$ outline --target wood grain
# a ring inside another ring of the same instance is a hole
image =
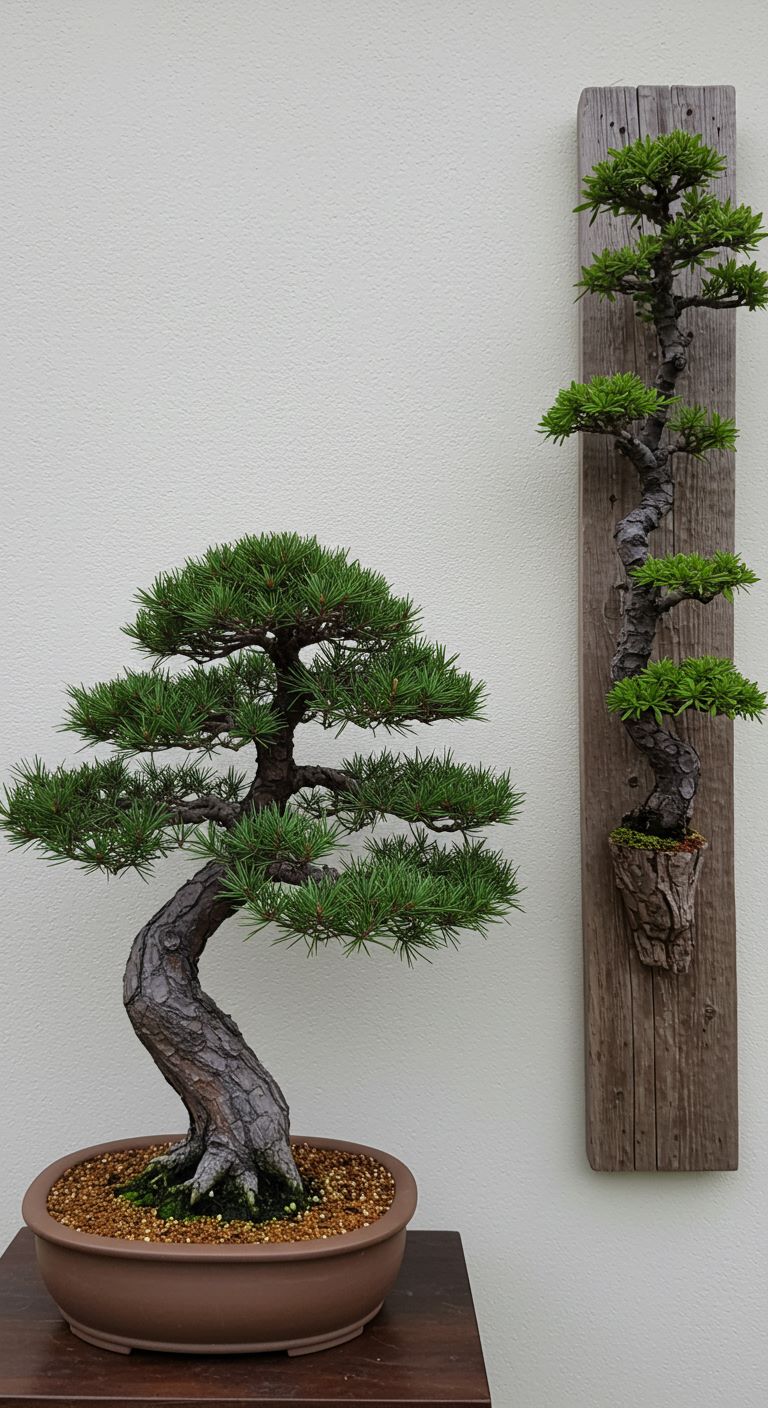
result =
[[[679,731],[701,753],[702,779],[694,823],[710,840],[697,897],[696,954],[689,974],[674,975],[644,967],[635,954],[611,871],[606,834],[651,788],[646,766],[604,704],[620,616],[622,581],[612,535],[616,521],[638,498],[633,472],[601,437],[581,437],[580,650],[582,816],[582,899],[585,987],[587,1148],[590,1165],[599,1171],[736,1169],[738,1158],[736,978],[736,935],[733,866],[733,726],[728,720],[686,716]],[[606,155],[609,148],[678,128],[699,133],[726,156],[729,170],[716,186],[719,196],[734,195],[735,97],[732,87],[589,88],[581,96],[578,125],[579,177]],[[734,548],[734,457],[723,453],[702,464],[678,461],[676,509],[654,539],[654,553]],[[611,304],[588,296],[581,301],[581,376],[633,369],[651,383],[658,367],[655,338],[638,323],[628,299]],[[680,391],[685,401],[735,414],[735,314],[689,309],[686,325],[696,332]],[[668,614],[658,638],[658,655],[733,655],[732,608],[720,600],[705,608],[688,602]],[[588,212],[579,215],[579,264],[587,264],[596,251],[630,241],[629,221],[601,215],[590,227]]]
[[[4,1408],[144,1408],[167,1404],[178,1408],[279,1408],[300,1404],[307,1408],[403,1408],[429,1404],[430,1408],[490,1408],[491,1401],[460,1237],[456,1232],[409,1232],[403,1270],[381,1313],[357,1339],[332,1350],[293,1359],[284,1354],[216,1356],[188,1356],[137,1351],[126,1357],[91,1347],[71,1334],[42,1284],[35,1259],[32,1233],[26,1229],[19,1233],[0,1261],[0,1405]]]

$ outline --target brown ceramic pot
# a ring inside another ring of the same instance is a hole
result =
[[[405,1229],[416,1208],[416,1181],[405,1165],[385,1152],[354,1143],[314,1138],[299,1141],[369,1155],[385,1166],[395,1178],[396,1193],[390,1209],[371,1226],[323,1239],[276,1244],[204,1245],[133,1241],[79,1232],[56,1221],[46,1210],[51,1185],[71,1166],[109,1151],[164,1143],[181,1136],[159,1135],[84,1148],[48,1166],[30,1186],[23,1201],[23,1217],[35,1234],[37,1257],[46,1287],[76,1335],[102,1348],[127,1353],[134,1348],[174,1352],[216,1354],[285,1350],[295,1354],[328,1348],[354,1337],[377,1314],[399,1271],[405,1247]]]

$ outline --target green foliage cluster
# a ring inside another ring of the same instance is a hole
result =
[[[665,415],[668,431],[678,437],[672,448],[701,460],[708,451],[734,449],[738,432],[734,420],[699,406],[688,406],[680,403],[679,398],[662,395],[657,389],[647,386],[635,373],[617,373],[610,375],[595,375],[586,383],[572,382],[568,388],[561,389],[554,404],[542,418],[538,428],[546,437],[560,443],[578,432],[617,435],[628,432],[634,422],[661,415]]]
[[[756,684],[748,680],[735,669],[731,660],[714,657],[687,658],[679,663],[666,659],[652,662],[640,672],[617,681],[607,696],[608,709],[621,715],[622,720],[637,719],[649,712],[660,725],[665,716],[677,716],[689,709],[715,716],[759,718],[766,708],[766,695]]]
[[[744,253],[753,251],[765,236],[762,226],[762,215],[744,204],[734,205],[729,198],[723,201],[710,193],[700,190],[686,191],[682,197],[678,211],[673,218],[664,222],[661,234],[655,237],[658,242],[657,252],[670,258],[675,271],[702,265],[711,254],[720,249],[728,249]]]
[[[716,450],[733,450],[738,433],[735,423],[731,418],[721,417],[717,411],[707,411],[704,407],[679,405],[667,422],[669,431],[679,436],[679,443],[674,447],[700,460],[709,452]]]
[[[725,169],[725,159],[696,135],[675,132],[655,138],[642,138],[624,148],[611,150],[607,160],[598,164],[584,180],[584,201],[577,209],[591,211],[593,221],[601,211],[630,216],[635,226],[644,220],[656,229],[641,231],[632,245],[600,251],[583,270],[577,288],[613,301],[619,293],[631,297],[642,320],[652,322],[664,279],[691,268],[704,269],[700,288],[690,296],[675,295],[678,310],[693,302],[718,307],[762,308],[768,301],[768,275],[754,264],[739,264],[735,258],[712,263],[720,250],[742,255],[754,250],[767,233],[762,228],[762,216],[746,205],[720,199],[707,188]]]
[[[734,591],[754,585],[759,579],[736,554],[726,551],[718,551],[708,558],[696,553],[676,554],[657,558],[650,555],[643,565],[632,570],[630,574],[639,585],[708,601],[720,593],[731,602]]]
[[[707,262],[719,250],[727,249],[742,253],[752,251],[765,236],[761,226],[763,216],[745,205],[735,206],[729,200],[721,201],[711,194],[688,192],[683,196],[678,214],[666,221],[660,234],[639,233],[633,244],[605,249],[594,255],[591,264],[583,267],[577,287],[582,290],[580,297],[589,292],[614,302],[617,294],[628,294],[638,305],[640,316],[649,320],[657,291],[656,267],[661,263],[674,275],[687,268],[706,267],[706,275],[696,296],[712,301],[730,297],[752,309],[764,306],[768,295],[768,276],[753,263],[741,264],[732,258],[715,265]]]
[[[653,261],[658,255],[660,242],[657,236],[639,235],[635,244],[614,249],[606,248],[594,255],[591,265],[582,267],[582,276],[576,286],[582,290],[580,297],[587,293],[597,294],[600,298],[614,302],[618,293],[628,294],[642,304],[647,302],[648,286],[652,276]]]
[[[606,160],[597,164],[583,182],[583,201],[576,209],[591,212],[593,221],[602,211],[616,216],[629,215],[636,219],[656,214],[661,199],[674,197],[689,189],[709,183],[725,170],[726,160],[715,150],[704,144],[700,135],[677,131],[654,138],[640,138],[624,147],[610,149]]]
[[[363,856],[350,858],[338,874],[328,874],[298,887],[276,886],[265,880],[263,860],[244,860],[228,868],[223,888],[251,919],[255,932],[269,923],[276,926],[279,936],[290,943],[303,940],[311,953],[331,941],[339,942],[346,953],[382,946],[411,962],[415,957],[456,942],[462,929],[484,933],[489,924],[502,918],[516,903],[518,888],[515,871],[501,855],[487,849],[483,841],[466,840],[460,845],[449,848],[428,840],[426,832],[417,831],[412,835],[368,839]]]
[[[287,796],[259,795],[264,759],[289,758],[288,741],[301,723],[401,732],[420,722],[480,718],[484,691],[443,649],[418,635],[418,615],[409,600],[394,595],[383,578],[310,539],[274,534],[219,547],[154,582],[128,634],[159,661],[153,670],[128,672],[113,681],[71,688],[65,726],[92,744],[110,743],[117,754],[105,761],[52,769],[38,761],[20,767],[0,806],[0,823],[15,844],[35,846],[49,857],[116,874],[130,867],[145,872],[154,860],[181,845],[224,866],[223,891],[248,912],[256,927],[274,921],[281,935],[306,940],[310,949],[335,937],[349,950],[380,942],[408,958],[454,939],[461,928],[481,931],[515,902],[515,874],[501,856],[467,839],[444,850],[424,840],[425,833],[369,843],[362,858],[344,854],[344,837],[389,817],[438,831],[468,832],[513,818],[521,800],[506,775],[458,763],[449,755],[352,757],[328,788],[303,785],[298,772],[285,773]],[[183,749],[205,757],[220,748],[240,750],[255,745],[259,772],[254,786],[230,768],[225,774],[203,765],[160,766],[154,756],[162,750]],[[187,661],[181,673],[160,666],[160,658],[175,653]]]
[[[116,874],[131,867],[144,874],[154,860],[183,843],[187,829],[174,820],[175,809],[182,801],[208,794],[227,801],[238,799],[244,779],[231,770],[222,775],[200,767],[158,768],[152,759],[132,771],[124,758],[117,757],[73,767],[48,768],[38,759],[20,765],[0,807],[0,824],[15,846],[33,846],[55,861],[74,860],[86,869]]]
[[[678,851],[685,842],[693,842],[698,849],[704,842],[704,838],[700,833],[693,831],[688,832],[682,843],[680,839],[664,837],[645,832],[638,831],[631,827],[622,825],[614,829],[608,837],[613,844],[629,846],[636,849],[651,851],[673,852]]]
[[[764,308],[768,303],[768,273],[753,262],[739,265],[736,260],[730,259],[720,263],[708,266],[706,276],[702,281],[699,297],[706,304],[725,307],[744,307],[750,311]]]
[[[521,795],[513,791],[508,773],[496,774],[485,768],[456,763],[450,753],[402,757],[385,750],[377,755],[365,758],[358,755],[343,764],[343,770],[350,779],[350,789],[335,799],[335,812],[347,830],[354,830],[373,825],[383,817],[392,816],[436,830],[456,830],[469,831],[492,824],[510,822],[522,802]]]
[[[213,823],[195,832],[190,843],[191,852],[205,858],[223,862],[234,870],[243,867],[263,881],[269,866],[277,862],[290,861],[300,865],[310,865],[331,854],[337,847],[343,828],[331,822],[323,815],[313,816],[300,806],[291,805],[285,808],[273,804],[245,813],[231,828],[222,829]]]
[[[268,656],[254,650],[231,660],[222,666],[194,667],[174,677],[169,671],[127,672],[118,679],[90,686],[76,686],[69,689],[70,706],[65,727],[92,743],[109,741],[126,754],[151,752],[172,748],[207,751],[214,747],[238,749],[249,743],[266,743],[280,732],[281,722],[271,705],[275,687],[275,670]]]
[[[546,437],[560,443],[577,432],[617,434],[626,429],[634,422],[656,414],[674,404],[676,399],[664,396],[656,389],[647,387],[635,373],[617,373],[610,375],[595,375],[586,383],[572,382],[569,387],[560,390],[554,404],[541,419],[539,429]]]
[[[211,660],[247,646],[261,646],[281,635],[305,645],[328,638],[380,644],[415,633],[416,614],[411,600],[393,595],[384,577],[349,559],[346,551],[325,549],[313,538],[288,533],[246,537],[231,545],[212,546],[200,559],[189,559],[181,569],[158,576],[150,589],[139,593],[140,611],[126,632],[144,652],[158,659],[179,655],[199,661]]]
[[[440,719],[480,719],[485,693],[484,685],[455,667],[456,656],[448,656],[443,647],[415,637],[392,642],[386,649],[350,648],[343,643],[331,642],[320,646],[310,664],[297,671],[292,687],[303,703],[303,721],[317,720],[326,728],[342,729],[351,723],[360,728],[402,732],[416,722],[428,724]]]

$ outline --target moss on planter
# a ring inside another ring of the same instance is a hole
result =
[[[706,845],[706,837],[695,831],[690,831],[682,838],[662,837],[635,830],[626,826],[619,826],[610,833],[609,840],[614,844],[628,846],[641,850],[663,852],[692,852],[700,849]]]

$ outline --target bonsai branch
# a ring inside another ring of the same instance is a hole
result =
[[[210,793],[190,800],[170,799],[168,804],[173,822],[193,825],[205,821],[213,821],[228,829],[235,825],[241,814],[241,808],[237,803],[229,802]]]

